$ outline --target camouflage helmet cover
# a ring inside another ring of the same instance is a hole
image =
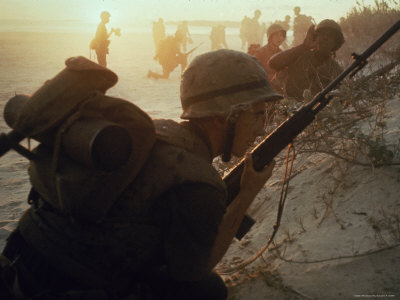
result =
[[[269,83],[267,74],[257,59],[250,55],[243,52],[226,49],[212,51],[198,56],[191,62],[183,74],[180,87],[181,101],[183,111],[181,118],[185,119],[218,116],[228,116],[234,108],[245,107],[254,103],[274,101],[282,98],[282,96],[274,92]]]
[[[285,34],[286,36],[286,31],[281,25],[277,24],[273,24],[269,26],[266,32],[267,32],[267,38],[270,39],[270,38],[273,34],[278,32],[283,31]]]
[[[329,29],[334,31],[336,36],[336,44],[333,50],[334,51],[338,50],[342,45],[344,42],[344,38],[341,27],[340,26],[338,23],[331,19],[324,19],[316,26],[315,31],[318,34],[319,31],[323,29]]]

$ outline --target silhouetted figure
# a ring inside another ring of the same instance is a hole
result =
[[[188,27],[188,22],[186,21],[181,22],[183,23],[178,24],[175,34],[178,38],[180,41],[180,46],[181,46],[183,51],[186,52],[187,50],[187,46],[188,42],[190,44],[193,42]]]
[[[225,26],[221,24],[215,26],[213,26],[210,34],[211,46],[211,50],[216,50],[224,48],[228,48],[227,42],[226,41]]]
[[[307,33],[308,28],[313,24],[313,19],[311,16],[307,16],[303,14],[299,14],[301,10],[300,7],[296,6],[293,11],[294,11],[293,30],[293,36],[294,38],[292,43],[292,47],[298,45],[302,43]]]
[[[273,23],[279,25],[287,32],[290,28],[290,23],[291,17],[288,15],[286,15],[284,20],[277,20]]]
[[[166,34],[164,22],[162,18],[159,18],[157,22],[153,22],[152,33],[155,46],[155,49],[157,49],[160,43],[164,38],[165,40]]]
[[[168,36],[163,40],[160,43],[155,56],[154,59],[157,60],[162,67],[163,73],[159,74],[149,70],[147,76],[149,78],[153,78],[160,79],[162,78],[167,79],[172,71],[179,65],[181,65],[181,72],[183,72],[187,64],[187,55],[181,52],[180,48],[181,42],[181,35],[176,34],[173,36]]]
[[[257,9],[258,10],[255,10],[253,18],[250,19],[248,25],[247,40],[248,46],[253,45],[262,45],[263,37],[263,36],[265,29],[263,31],[263,26],[259,24],[259,19],[261,15],[261,11]]]
[[[246,16],[245,15],[241,22],[240,28],[240,32],[239,36],[241,40],[241,49],[243,50],[246,48],[247,44],[247,38],[249,30],[249,28],[250,18]]]
[[[291,27],[290,24],[291,17],[288,15],[286,15],[284,20],[277,20],[273,23],[279,25],[287,32],[289,31]],[[288,47],[287,40],[286,40],[282,43],[281,47],[284,49],[287,49]]]
[[[112,28],[110,32],[108,33],[106,26],[110,19],[110,13],[106,11],[103,11],[100,16],[101,20],[97,28],[95,38],[91,41],[90,46],[91,49],[95,50],[97,58],[99,64],[105,67],[107,66],[107,62],[106,57],[109,52],[108,45],[109,47],[110,42],[109,38],[113,32],[118,36],[120,35],[120,30]]]

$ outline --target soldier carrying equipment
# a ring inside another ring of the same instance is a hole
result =
[[[67,60],[67,68],[37,91],[23,106],[13,124],[13,129],[20,134],[37,139],[42,143],[35,151],[39,158],[31,161],[30,175],[34,189],[29,196],[32,205],[21,218],[17,228],[10,236],[0,259],[0,289],[8,288],[7,292],[19,299],[142,299],[153,295],[155,299],[226,299],[226,288],[221,278],[212,271],[228,249],[246,211],[272,172],[274,157],[301,132],[328,103],[331,97],[328,93],[349,73],[353,74],[366,64],[367,58],[400,28],[400,20],[361,55],[354,54],[355,62],[309,103],[275,130],[222,181],[211,164],[213,158],[223,154],[226,160],[232,154],[242,157],[250,143],[263,132],[266,103],[278,100],[282,97],[271,90],[266,73],[256,59],[242,52],[224,49],[203,54],[194,59],[183,75],[181,86],[182,118],[189,120],[178,124],[171,120],[152,121],[146,114],[129,102],[105,96],[105,91],[116,82],[116,74],[95,64],[87,65],[85,59]],[[115,170],[105,172],[80,166],[63,152],[63,135],[77,119],[97,117],[124,127],[132,139],[132,150],[126,164]]]

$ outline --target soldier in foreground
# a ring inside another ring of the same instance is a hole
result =
[[[118,193],[121,182],[110,177],[116,184],[105,188],[110,180],[95,182],[102,193],[95,195],[87,195],[77,204],[86,207],[86,214],[81,210],[67,210],[74,205],[67,200],[82,197],[81,193],[69,189],[58,199],[53,199],[50,193],[45,196],[38,192],[47,189],[49,185],[38,184],[42,178],[34,177],[30,199],[32,205],[20,220],[18,227],[10,236],[0,260],[0,288],[9,287],[8,292],[18,299],[194,299],[226,299],[227,293],[224,283],[213,270],[228,249],[249,206],[272,173],[273,162],[258,172],[254,170],[251,156],[246,156],[245,165],[240,184],[240,191],[230,204],[226,206],[227,192],[225,184],[211,164],[214,157],[221,155],[227,161],[232,154],[239,157],[245,154],[249,146],[258,135],[264,134],[265,104],[279,100],[281,96],[272,91],[265,71],[256,59],[242,52],[224,49],[200,55],[186,68],[181,81],[182,124],[167,120],[154,120],[156,138],[153,146],[147,151],[136,147],[142,154],[133,156],[137,159],[147,154],[145,161],[132,180]],[[95,93],[95,99],[85,104],[103,103],[104,112],[120,111],[114,117],[116,121],[126,116],[133,103]],[[114,77],[108,69],[85,68],[85,63],[69,61],[72,79],[82,71],[83,77],[99,72],[109,79]],[[52,155],[45,160],[33,161],[31,166],[33,174],[41,168],[51,168]],[[47,181],[58,192],[62,191],[62,173],[57,173],[57,179]],[[135,140],[134,145],[147,145],[151,135],[147,134],[142,140]],[[115,109],[115,104],[124,102],[125,108]],[[92,80],[92,85],[104,84],[102,80]],[[142,130],[137,129],[130,134],[143,134]],[[75,178],[67,177],[68,185]],[[43,89],[52,87],[49,81]],[[78,188],[86,188],[78,181]],[[38,93],[36,98],[49,93]],[[60,101],[69,108],[69,102]],[[120,178],[125,180],[126,174],[122,173]],[[57,172],[63,172],[60,164]],[[47,101],[41,98],[39,104]],[[134,160],[134,167],[140,165]],[[104,172],[95,176],[104,176]],[[79,78],[77,84],[83,83]]]
[[[289,98],[294,98],[298,101],[302,101],[304,90],[310,90],[313,96],[320,91],[336,77],[342,72],[342,69],[335,59],[335,52],[344,44],[344,38],[340,27],[334,20],[324,19],[314,29],[314,25],[310,26],[307,35],[302,44],[274,55],[269,61],[269,66],[279,72],[274,81],[274,87],[279,86],[280,92]]]

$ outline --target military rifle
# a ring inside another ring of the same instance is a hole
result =
[[[367,49],[360,55],[352,52],[353,63],[348,67],[326,87],[320,92],[308,103],[302,106],[296,111],[294,115],[282,123],[259,144],[251,151],[254,169],[260,171],[268,164],[287,146],[292,143],[294,138],[298,136],[314,119],[316,114],[324,108],[334,96],[328,94],[337,87],[342,80],[348,75],[352,77],[367,64],[367,59],[385,42],[400,29],[400,20],[394,24],[383,34]],[[228,190],[228,206],[239,193],[241,175],[244,169],[244,158],[223,178]],[[251,217],[246,214],[236,234],[236,236],[239,240],[247,233],[255,222]]]
[[[186,57],[190,55],[192,53],[204,43],[200,43],[199,45],[192,48],[192,49],[185,53],[183,53]]]

